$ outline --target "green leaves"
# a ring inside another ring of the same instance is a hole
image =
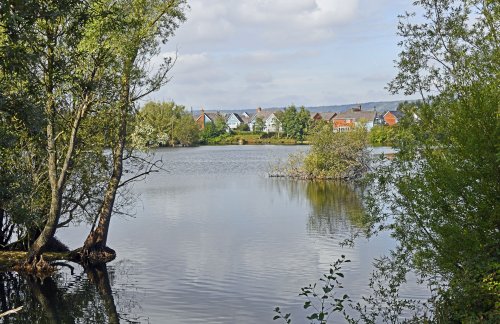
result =
[[[342,312],[344,309],[344,301],[350,301],[347,294],[344,294],[342,298],[336,298],[337,291],[342,288],[341,283],[334,277],[331,275],[334,273],[341,277],[345,276],[340,272],[343,263],[351,262],[343,255],[329,268],[329,274],[324,274],[322,278],[318,281],[322,282],[321,291],[316,291],[317,283],[311,284],[301,288],[301,292],[298,296],[303,296],[307,299],[304,303],[303,308],[308,309],[312,308],[313,312],[306,318],[313,323],[326,324],[330,315],[335,312]],[[279,307],[276,307],[274,311],[278,314],[272,319],[274,320],[282,318],[287,323],[291,322],[290,314],[282,315]]]
[[[396,63],[399,71],[396,77],[389,83],[388,88],[391,93],[402,93],[409,95],[417,93],[426,96],[433,92],[439,93],[446,89],[467,86],[478,76],[490,78],[499,70],[499,43],[498,39],[499,15],[498,2],[475,0],[466,3],[458,0],[441,0],[437,1],[425,0],[414,3],[422,17],[416,17],[416,13],[401,15],[397,33],[403,38],[399,44],[402,50]]]
[[[402,92],[407,94],[420,93],[425,97],[432,90],[434,95],[422,105],[408,105],[402,108],[408,113],[399,126],[398,139],[395,144],[399,152],[393,161],[379,169],[371,197],[379,203],[370,207],[374,228],[389,229],[400,245],[391,264],[400,264],[419,271],[429,284],[437,287],[437,296],[434,301],[435,315],[440,321],[453,322],[485,321],[493,320],[499,297],[487,293],[482,283],[491,276],[494,266],[498,261],[498,253],[487,247],[499,246],[500,184],[498,161],[500,126],[498,109],[500,82],[498,72],[500,68],[500,49],[498,35],[500,24],[500,3],[496,1],[423,0],[414,3],[423,15],[421,20],[407,14],[401,19],[398,29],[402,39],[402,49],[397,64],[400,72],[389,85],[389,90],[394,93]],[[432,278],[446,278],[446,284]]]
[[[330,126],[326,126],[312,136],[310,153],[306,157],[304,161],[304,171],[312,176],[312,178],[337,179],[354,179],[362,176],[368,165],[369,158],[367,150],[367,131],[362,127],[355,128],[353,131],[341,133],[334,133]]]
[[[290,324],[291,322],[291,315],[290,313],[284,314],[282,314],[280,308],[278,307],[276,307],[274,311],[274,312],[278,314],[274,316],[273,319],[274,320],[282,319],[285,323]]]
[[[302,106],[298,112],[297,109],[294,105],[291,105],[282,112],[277,112],[277,117],[281,125],[276,125],[282,127],[284,132],[287,137],[292,138],[298,141],[303,141],[304,137],[308,130],[310,121],[310,112]]]
[[[173,102],[165,102],[161,103],[149,102],[137,113],[134,130],[131,137],[133,142],[137,147],[142,148],[172,145],[179,144],[184,146],[188,146],[197,143],[199,135],[199,131],[197,126],[191,115],[186,111],[184,106],[177,105]]]

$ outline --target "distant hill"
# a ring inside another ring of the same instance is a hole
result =
[[[374,109],[378,112],[393,110],[397,110],[398,105],[403,101],[383,101],[379,102],[370,102],[354,104],[335,105],[329,106],[310,107],[306,107],[309,111],[314,112],[340,112],[345,111],[353,107],[359,106],[361,105],[362,110],[374,110]]]
[[[398,101],[389,101],[371,102],[351,104],[335,105],[326,106],[306,107],[310,112],[340,112],[345,111],[353,107],[360,106],[361,104],[362,110],[372,110],[374,109],[378,112],[382,112],[392,110],[397,110],[398,104],[405,101],[400,100]],[[233,110],[221,110],[221,112],[226,113],[240,113],[247,112],[251,114],[255,113],[255,109],[235,109]],[[193,110],[193,115],[196,116],[200,114],[200,110]],[[278,108],[283,109],[286,107],[270,107],[262,109],[276,109]],[[204,110],[207,112],[215,112],[218,110]]]

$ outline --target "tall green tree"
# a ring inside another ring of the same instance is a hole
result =
[[[38,169],[32,178],[33,188],[39,187],[36,182],[47,183],[49,196],[39,203],[45,206],[46,216],[43,220],[36,238],[31,246],[28,261],[34,264],[54,235],[57,228],[63,225],[61,218],[69,204],[64,203],[68,188],[72,188],[72,174],[79,155],[79,133],[85,118],[100,99],[102,84],[108,84],[104,72],[108,66],[106,45],[102,47],[104,30],[108,29],[107,24],[95,24],[101,20],[105,12],[98,1],[68,1],[6,1],[1,8],[2,38],[2,63],[4,79],[13,80],[3,89],[3,96],[12,116],[19,115],[30,115],[22,111],[39,112],[42,126],[46,129],[43,133],[32,133],[28,122],[21,129],[16,130],[17,134],[25,133],[23,140],[38,149],[33,160],[43,165],[43,170]],[[24,100],[10,100],[8,99],[25,94]],[[23,148],[17,147],[17,152],[23,152]]]
[[[394,160],[379,170],[372,196],[371,212],[374,229],[387,228],[401,245],[394,251],[395,261],[417,272],[435,288],[434,317],[437,322],[455,322],[498,321],[499,290],[500,202],[500,171],[498,162],[500,131],[499,108],[500,96],[499,91],[500,51],[497,32],[500,26],[500,4],[496,1],[480,1],[426,0],[414,2],[423,16],[421,20],[408,13],[401,17],[399,28],[402,50],[396,63],[400,72],[389,85],[390,92],[408,94],[421,93],[426,104],[403,107],[407,114],[401,124],[396,146],[399,152]]]
[[[129,124],[129,117],[136,101],[158,89],[168,81],[167,74],[172,66],[172,59],[168,57],[153,76],[147,76],[146,64],[151,58],[158,53],[160,42],[166,42],[181,22],[185,20],[184,12],[186,5],[185,0],[170,0],[166,1],[154,0],[124,0],[122,1],[109,1],[109,5],[115,7],[119,14],[117,18],[122,28],[111,35],[110,41],[114,46],[114,53],[117,64],[114,70],[117,82],[116,94],[117,100],[112,109],[115,125],[111,135],[112,141],[112,171],[109,177],[102,202],[99,210],[97,226],[90,232],[79,254],[84,261],[92,263],[106,261],[114,257],[115,253],[106,246],[111,218],[118,190],[126,183],[121,181],[124,167],[124,159],[127,147],[127,137]]]
[[[459,92],[461,88],[465,88],[481,80],[493,79],[497,77],[499,60],[499,15],[498,2],[493,0],[471,0],[467,1],[447,0],[420,0],[414,2],[422,18],[419,23],[415,12],[407,12],[399,16],[398,34],[402,39],[399,44],[402,48],[396,64],[399,71],[395,78],[388,84],[388,89],[392,94],[403,93],[407,95],[420,94],[425,98],[430,94],[440,93],[451,90]]]
[[[180,118],[177,122],[175,129],[174,128],[175,140],[180,144],[184,146],[191,146],[197,144],[199,141],[200,136],[200,132],[198,126],[190,114],[182,114]]]
[[[302,106],[299,110],[293,105],[288,107],[282,112],[276,114],[281,123],[284,132],[288,138],[292,138],[298,141],[303,141],[304,137],[308,130],[310,122],[310,112]]]

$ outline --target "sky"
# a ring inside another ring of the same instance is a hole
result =
[[[288,106],[292,104],[309,107],[341,104],[412,99],[401,95],[391,96],[384,87],[397,73],[394,62],[399,52],[397,30],[398,14],[412,10],[411,1],[407,0],[188,0],[190,8],[187,12],[187,21],[180,26],[176,33],[162,49],[161,57],[177,55],[177,60],[170,74],[171,82],[147,99],[162,101],[172,101],[196,110],[201,108],[214,110],[249,109]]]

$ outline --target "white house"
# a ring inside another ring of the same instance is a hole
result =
[[[244,123],[243,118],[241,118],[239,114],[235,113],[231,113],[226,116],[227,118],[226,122],[228,127],[233,130],[235,129],[243,123]]]
[[[262,131],[269,133],[269,132],[273,132],[282,131],[282,126],[281,128],[280,122],[275,113],[280,110],[275,109],[273,110],[263,110],[259,107],[257,109],[257,113],[253,116],[248,124],[251,131],[254,131],[255,123],[258,118],[262,119],[263,123],[264,123]]]

